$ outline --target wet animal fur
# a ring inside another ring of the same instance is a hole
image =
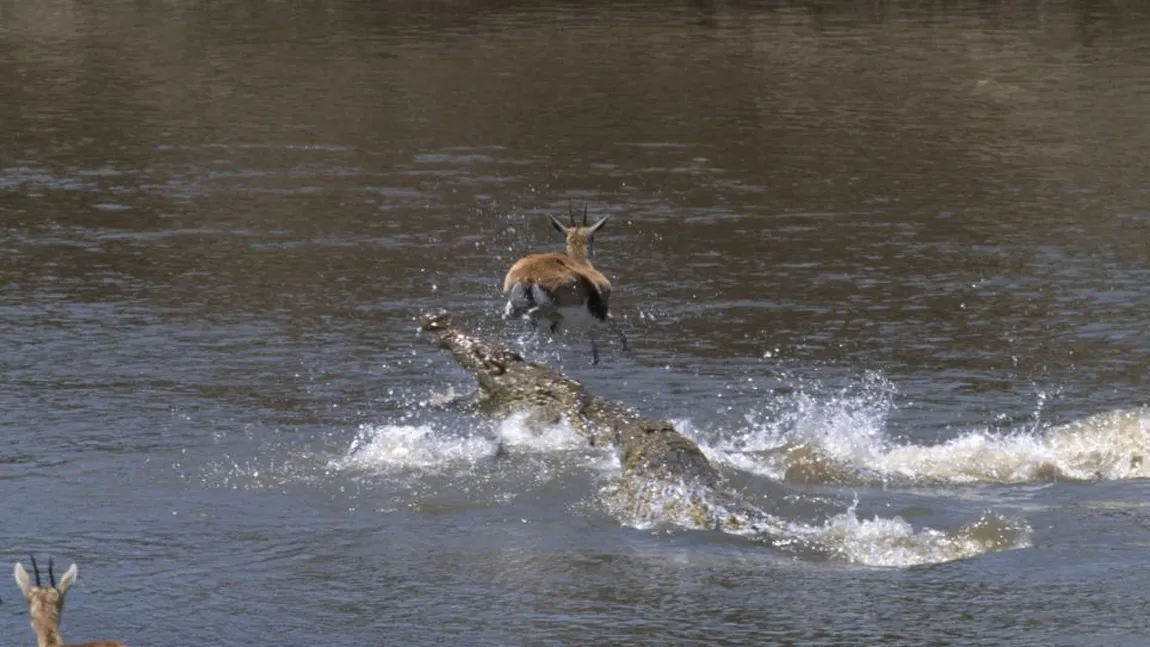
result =
[[[593,237],[609,219],[609,214],[590,226],[584,210],[583,226],[576,225],[572,214],[570,227],[564,225],[553,216],[548,216],[553,227],[565,236],[567,253],[540,253],[527,255],[514,263],[505,276],[502,290],[508,299],[504,314],[504,318],[526,318],[535,327],[542,322],[552,334],[568,329],[587,330],[591,339],[593,363],[598,363],[598,351],[593,332],[594,327],[605,323],[620,337],[623,349],[628,350],[626,338],[618,329],[609,312],[609,304],[612,287],[607,277],[593,267],[588,259],[593,253]]]
[[[78,577],[78,567],[74,563],[62,576],[58,585],[55,581],[51,561],[49,563],[50,586],[41,586],[39,572],[33,557],[32,564],[35,575],[35,586],[31,578],[20,562],[15,563],[14,576],[28,604],[32,627],[37,636],[39,647],[128,647],[122,643],[111,641],[100,641],[65,645],[62,641],[59,629],[66,593]]]

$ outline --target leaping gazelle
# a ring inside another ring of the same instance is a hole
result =
[[[598,364],[598,350],[593,329],[604,323],[620,338],[623,350],[628,350],[627,340],[608,311],[612,287],[610,281],[590,264],[589,257],[593,255],[593,237],[609,219],[609,214],[592,225],[587,225],[587,210],[585,205],[582,225],[576,224],[573,210],[569,212],[571,226],[564,226],[555,216],[547,215],[555,229],[564,234],[566,241],[566,253],[538,253],[525,256],[512,265],[505,277],[503,291],[508,298],[503,318],[526,318],[534,327],[543,322],[553,334],[567,329],[586,331],[590,337],[593,363]]]
[[[78,576],[78,567],[74,563],[62,576],[59,584],[56,583],[51,558],[48,565],[49,586],[42,586],[39,572],[34,556],[31,561],[35,579],[35,584],[20,562],[15,563],[14,576],[28,604],[32,627],[38,637],[38,647],[128,647],[122,643],[111,641],[100,641],[66,645],[62,642],[59,629],[66,593]]]

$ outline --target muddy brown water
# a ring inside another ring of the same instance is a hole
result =
[[[1149,414],[1144,414],[1150,346],[1149,181],[1150,9],[1137,2],[255,2],[0,2],[0,338],[4,381],[0,393],[0,547],[9,564],[33,552],[81,567],[63,622],[68,640],[121,639],[131,644],[610,645],[1146,645]],[[473,380],[416,332],[415,316],[434,307],[585,382],[589,389],[675,422],[700,443],[738,488],[789,527],[783,542],[678,528],[670,518],[627,518],[609,504],[617,463],[558,428],[533,435],[516,420],[484,421],[450,402],[473,391]],[[605,341],[603,364],[592,368],[586,338],[542,338],[499,318],[501,273],[522,253],[560,248],[544,217],[569,205],[612,218],[596,241],[596,263],[616,284],[612,308],[632,341],[629,353]],[[10,579],[0,607],[0,643],[33,644],[27,614]]]

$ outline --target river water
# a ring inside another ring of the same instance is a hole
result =
[[[0,549],[8,565],[33,553],[81,568],[62,627],[70,641],[116,638],[133,645],[750,645],[1147,645],[1150,413],[1145,413],[1150,313],[1150,130],[1150,8],[1133,1],[780,2],[238,1],[0,1],[0,337],[3,377],[0,393]],[[731,485],[783,523],[782,542],[683,527],[653,509],[635,516],[610,505],[618,459],[582,445],[568,427],[529,431],[518,418],[488,421],[457,405],[475,391],[474,379],[416,331],[418,314],[437,308],[651,417],[671,420],[731,477]],[[614,282],[613,311],[632,342],[630,352],[604,340],[602,364],[592,367],[586,337],[544,337],[500,318],[502,273],[520,254],[562,248],[544,216],[586,207],[593,218],[609,215],[593,260]],[[27,613],[10,579],[0,607],[0,643],[33,644]]]

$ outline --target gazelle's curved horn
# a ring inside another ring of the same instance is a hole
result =
[[[571,198],[569,198],[569,217],[572,227],[577,226],[577,224],[574,215],[573,207],[573,203]]]
[[[50,555],[48,569],[50,585],[54,588],[56,588],[56,583],[53,570],[53,559]]]
[[[583,221],[583,225],[584,227],[588,226],[588,208],[586,202],[584,206]]]
[[[37,588],[41,586],[41,582],[40,573],[34,555],[30,555],[30,559]]]

